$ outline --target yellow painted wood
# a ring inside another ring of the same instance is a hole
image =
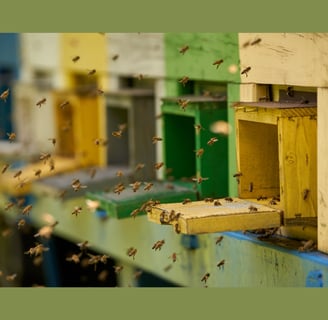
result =
[[[318,88],[318,132],[317,130],[318,138],[318,166],[317,170],[318,182],[318,193],[317,197],[318,203],[318,249],[323,252],[328,253],[328,191],[327,193],[328,187],[328,145],[327,141],[328,133],[328,107],[327,109],[328,101],[328,88]]]
[[[285,218],[295,218],[295,215],[301,214],[301,217],[317,217],[317,121],[308,117],[294,117],[292,118],[280,118],[278,127],[279,135],[280,185],[281,183],[280,191],[281,199],[285,212]],[[306,199],[303,199],[303,193],[305,189],[309,190]]]
[[[82,165],[75,159],[71,158],[56,156],[52,156],[55,166],[55,170],[50,171],[48,163],[45,164],[41,161],[30,163],[23,167],[19,169],[8,169],[5,173],[0,176],[0,191],[9,194],[13,196],[17,196],[25,194],[29,192],[31,188],[31,184],[35,181],[41,179],[35,175],[36,170],[41,169],[42,171],[40,177],[47,177],[55,175],[61,173],[71,171]],[[19,179],[13,177],[15,173],[19,171],[21,169],[22,173]],[[21,182],[23,185],[21,186]]]
[[[174,229],[184,234],[191,234],[210,233],[227,231],[248,230],[263,228],[270,228],[280,226],[281,218],[279,211],[269,207],[249,201],[233,198],[233,202],[226,201],[225,199],[218,199],[222,205],[216,206],[214,202],[196,201],[186,204],[178,203],[162,204],[154,207],[148,214],[148,219],[153,222],[161,224],[161,215],[168,214],[174,209],[175,214],[181,213],[178,219],[166,223],[173,225]],[[249,206],[255,206],[258,211],[251,212]]]

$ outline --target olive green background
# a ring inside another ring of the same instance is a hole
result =
[[[323,7],[323,1],[299,2],[273,1],[207,1],[174,1],[171,6],[165,1],[97,1],[70,1],[66,0],[48,1],[44,0],[12,1],[0,4],[0,32],[7,32],[228,32],[327,32],[326,11]],[[188,319],[263,319],[307,319],[325,317],[325,301],[328,296],[327,289],[306,288],[302,289],[229,289],[205,288],[198,289],[180,288],[90,288],[86,289],[64,288],[1,288],[0,293],[0,319],[95,319]]]

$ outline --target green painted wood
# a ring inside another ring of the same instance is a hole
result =
[[[188,198],[192,200],[197,200],[196,191],[189,187],[182,186],[177,184],[173,184],[165,182],[153,182],[153,187],[149,190],[144,190],[144,184],[135,192],[133,191],[131,186],[126,186],[126,189],[119,194],[112,192],[105,192],[101,191],[97,192],[86,192],[86,198],[92,200],[96,200],[100,202],[99,210],[105,210],[109,217],[113,217],[119,219],[131,217],[131,213],[136,209],[140,208],[143,204],[150,200],[157,200],[162,203],[175,202],[181,202],[185,199]],[[138,216],[146,214],[145,210],[138,212]]]

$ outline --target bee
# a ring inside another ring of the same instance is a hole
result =
[[[93,179],[95,176],[97,172],[97,169],[95,168],[91,168],[89,171],[90,178]]]
[[[172,264],[167,265],[166,267],[164,267],[163,271],[167,272],[172,268]]]
[[[4,174],[8,168],[9,168],[10,164],[4,164],[1,170],[1,173]]]
[[[145,166],[145,164],[143,163],[138,163],[135,168],[135,171],[138,171],[144,168]]]
[[[123,137],[122,136],[123,131],[121,130],[116,130],[118,131],[114,131],[112,132],[112,136],[119,138]]]
[[[293,97],[294,95],[294,90],[292,86],[288,86],[287,88],[286,95],[290,97]]]
[[[215,200],[213,198],[207,197],[203,200],[206,202],[212,202]]]
[[[28,251],[24,252],[24,254],[29,254],[30,256],[34,255],[35,257],[37,256],[41,256],[43,253],[44,252],[49,250],[50,249],[46,247],[42,244],[39,244],[37,242],[35,247],[31,247]]]
[[[37,106],[39,106],[39,108],[44,104],[45,104],[47,99],[45,98],[43,98],[37,102],[36,105]]]
[[[59,106],[62,110],[63,109],[70,104],[69,101],[65,100],[67,101],[63,101]]]
[[[124,175],[123,171],[119,170],[116,172],[116,176],[118,177],[122,177]]]
[[[176,189],[175,188],[175,186],[173,184],[169,183],[167,184],[165,184],[165,188],[169,189],[170,190]]]
[[[153,250],[158,251],[156,250],[161,250],[162,246],[165,244],[165,240],[163,239],[164,240],[160,240],[154,243],[154,245],[152,247]]]
[[[258,44],[263,40],[260,38],[258,38],[254,40],[250,43],[251,46],[254,45]]]
[[[253,182],[250,182],[249,187],[249,192],[253,192]]]
[[[22,209],[22,214],[25,215],[29,215],[29,213],[31,210],[33,206],[31,204],[26,206]]]
[[[98,255],[93,255],[89,253],[88,252],[89,260],[88,258],[88,263],[89,265],[94,264],[94,270],[96,270],[96,267],[100,260],[100,256]]]
[[[25,179],[24,179],[17,184],[16,187],[17,189],[21,189],[22,188],[27,184],[28,180],[26,177]]]
[[[78,253],[80,254],[73,254],[69,257],[66,258],[66,261],[73,262],[76,264],[80,263],[80,257],[82,256],[82,252]]]
[[[101,95],[105,94],[104,93],[104,91],[98,88],[96,90],[96,94]]]
[[[250,45],[250,41],[246,41],[242,46],[244,48],[248,47]]]
[[[112,56],[112,60],[115,61],[119,58],[119,54],[116,54]]]
[[[247,75],[245,76],[248,77],[248,73],[251,69],[250,65],[249,67],[248,67],[243,70],[242,70],[241,74],[243,75],[243,74]]]
[[[178,254],[174,252],[168,257],[168,258],[172,260],[173,264],[174,263],[177,261],[177,256]]]
[[[221,259],[221,261],[217,263],[217,266],[220,270],[222,266],[223,269],[225,262],[224,258],[222,261]]]
[[[155,170],[159,170],[162,166],[163,168],[164,163],[162,162],[157,162],[159,163],[155,163],[154,166]]]
[[[150,183],[146,183],[146,186],[144,188],[145,191],[149,191],[153,186],[153,183],[149,182]]]
[[[140,188],[141,184],[141,182],[139,181],[137,181],[129,185],[132,186],[133,192],[135,192]]]
[[[182,110],[183,108],[184,112],[186,108],[190,101],[189,99],[183,99],[179,98],[177,102],[178,102],[178,103]]]
[[[207,142],[207,146],[208,145],[212,146],[214,143],[218,141],[219,140],[215,137],[214,137],[210,138],[211,139]]]
[[[199,184],[200,184],[204,181],[208,180],[210,178],[204,177],[205,178],[201,177],[196,177],[198,178],[194,177],[196,178],[192,178],[192,180],[198,183]]]
[[[5,277],[6,281],[14,281],[17,276],[17,275],[15,272],[14,274],[8,275]]]
[[[115,273],[118,274],[122,271],[124,267],[122,266],[113,266],[114,270]]]
[[[12,229],[11,228],[8,228],[3,230],[2,231],[1,233],[2,237],[7,237],[11,235],[12,233]]]
[[[131,247],[127,250],[127,254],[128,256],[133,258],[134,261],[135,258],[136,253],[137,255],[137,249],[133,247]]]
[[[57,142],[56,138],[48,138],[49,142],[50,140],[54,147],[56,144],[56,140]]]
[[[138,80],[143,80],[144,79],[144,75],[143,74],[140,74],[136,75],[136,76]]]
[[[196,130],[196,134],[199,134],[201,130],[206,130],[199,124],[195,124],[194,127]]]
[[[190,80],[189,77],[185,76],[179,80],[179,83],[183,84],[184,87],[189,80]]]
[[[75,63],[80,60],[80,56],[76,55],[78,56],[74,56],[72,59],[73,62]]]
[[[306,200],[308,197],[310,190],[308,189],[304,189],[302,193],[303,197],[303,200]]]
[[[126,130],[127,128],[127,124],[125,123],[121,123],[123,124],[119,124],[118,127],[119,131],[123,131],[122,132]]]
[[[26,222],[25,219],[20,219],[17,224],[18,229],[20,229],[25,226]]]
[[[87,75],[91,75],[90,76],[95,74],[96,73],[96,69],[92,69],[88,71]]]
[[[114,193],[117,193],[118,195],[125,190],[125,187],[123,183],[118,183],[120,184],[115,185],[114,189]]]
[[[40,169],[34,170],[35,172],[35,177],[36,175],[39,179],[41,176],[42,170]]]
[[[20,208],[25,204],[26,200],[27,199],[21,198],[17,200],[17,206]]]
[[[230,197],[225,197],[225,199],[224,197],[225,201],[229,202],[233,202],[233,199]]]
[[[131,217],[135,218],[137,214],[141,211],[138,207],[137,209],[134,209],[130,214]]]
[[[76,192],[80,190],[80,189],[84,189],[88,187],[86,185],[82,185],[79,179],[74,179],[71,185],[74,191]]]
[[[108,259],[111,257],[107,256],[109,255],[103,254],[99,256],[99,261],[103,263],[104,264],[106,264]]]
[[[202,282],[206,283],[210,275],[210,273],[206,273],[201,279],[201,283]]]
[[[0,96],[0,99],[4,101],[5,103],[9,95],[9,87],[8,89],[2,92]]]
[[[264,196],[260,195],[262,196],[257,197],[257,201],[264,200],[268,199],[266,198],[268,197]]]
[[[248,208],[250,212],[257,212],[258,211],[257,207],[256,207],[252,205],[251,204]]]
[[[223,59],[219,59],[219,60],[214,61],[212,65],[216,65],[216,69],[218,69],[218,67],[222,64],[224,60]]]
[[[39,158],[42,162],[43,160],[45,165],[46,161],[50,159],[51,158],[51,154],[49,153],[41,153],[40,157]]]
[[[8,202],[4,208],[5,212],[6,211],[13,207],[14,205],[15,207],[15,203],[13,202]]]
[[[12,132],[13,133],[7,133],[8,138],[11,144],[16,138],[16,133]]]
[[[179,49],[179,53],[183,54],[183,56],[188,49],[189,51],[189,47],[190,46],[187,45],[183,46],[183,47]]]
[[[204,149],[202,148],[199,149],[194,151],[196,153],[196,157],[201,157],[204,153]]]
[[[271,205],[276,205],[277,203],[274,198],[272,198],[269,203]]]
[[[76,218],[82,211],[82,207],[80,206],[75,206],[74,209],[71,214],[74,215],[76,215]]]
[[[184,205],[188,203],[191,203],[192,202],[190,198],[185,198],[182,202],[183,206]]]
[[[314,250],[316,246],[313,240],[310,239],[310,240],[304,242],[303,240],[302,244],[303,242],[303,246],[299,247],[298,250],[299,251],[303,252],[310,251]]]
[[[39,231],[33,236],[36,237],[42,237],[47,239],[51,239],[50,238],[53,232],[54,227],[58,224],[58,221],[55,221],[53,224],[45,226],[39,229]]]
[[[154,144],[158,142],[163,140],[161,137],[155,136],[151,138],[153,139],[152,140],[153,144]]]
[[[218,236],[216,239],[215,243],[217,246],[217,244],[221,245],[221,243],[224,237],[222,236]]]
[[[90,244],[88,240],[85,240],[85,241],[81,243],[77,243],[77,247],[78,245],[81,251],[86,251],[89,246],[90,248]]]
[[[137,270],[134,274],[134,279],[136,279],[140,278],[141,274],[142,276],[143,271],[139,270]]]
[[[217,199],[215,200],[214,200],[213,204],[215,205],[213,206],[218,206],[222,205],[220,201]]]

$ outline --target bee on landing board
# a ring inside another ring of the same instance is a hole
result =
[[[142,183],[139,181],[137,181],[129,185],[132,187],[134,193],[135,192],[140,188],[140,187]]]
[[[4,174],[8,168],[9,168],[10,164],[4,164],[1,170],[1,173]]]
[[[224,267],[225,261],[224,259],[222,260],[221,261],[217,263],[217,267],[220,269]]]
[[[133,258],[134,261],[135,258],[136,253],[137,255],[137,249],[133,247],[131,247],[127,250],[127,254],[128,256]]]
[[[73,62],[75,63],[80,60],[80,56],[76,55],[78,56],[74,56],[72,59]]]
[[[75,206],[73,212],[72,210],[71,214],[76,216],[77,218],[78,214],[80,214],[82,211],[82,207],[78,206]]]
[[[222,64],[224,60],[223,59],[219,59],[219,60],[214,61],[212,65],[216,65],[216,69],[218,69],[218,67]]]
[[[183,46],[183,47],[179,49],[179,53],[183,54],[183,56],[188,49],[189,51],[189,47],[190,46],[187,45]]]
[[[216,239],[215,243],[216,245],[219,244],[220,245],[224,237],[222,236],[218,236]]]
[[[207,281],[210,275],[210,273],[206,273],[201,279],[201,282],[207,283]]]
[[[179,80],[179,84],[180,82],[184,87],[190,79],[188,78],[190,77],[185,76]]]
[[[251,69],[250,65],[249,67],[246,68],[242,70],[241,75],[245,74],[246,76],[247,77],[248,77],[248,73]]]
[[[161,250],[162,246],[165,244],[165,240],[160,240],[156,242],[155,242],[153,246],[152,247],[153,250],[158,251],[156,250]]]

